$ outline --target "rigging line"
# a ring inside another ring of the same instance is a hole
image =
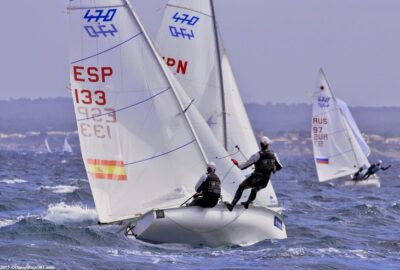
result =
[[[168,151],[161,154],[157,155],[147,158],[140,160],[135,161],[133,162],[125,163],[124,165],[126,166],[135,164],[149,160],[153,159],[169,154],[185,147],[191,144],[197,140],[193,140],[189,142],[174,149]]]
[[[107,115],[111,115],[118,112],[128,109],[146,102],[158,96],[171,89],[171,87],[168,87],[168,88],[156,94],[145,99],[128,106],[109,112],[92,116],[90,117],[79,119],[77,119],[77,122],[86,120],[93,119],[99,117],[101,117]]]
[[[214,41],[215,43],[218,62],[218,68],[220,88],[221,99],[222,119],[223,144],[224,148],[227,149],[228,144],[227,139],[228,141],[227,133],[227,129],[226,108],[226,101],[224,85],[224,81],[222,73],[222,61],[220,49],[219,38],[217,29],[217,21],[216,21],[214,5],[213,0],[210,0],[210,4],[212,13],[214,37]]]
[[[183,110],[183,113],[186,113],[190,106],[194,103],[195,99],[192,99],[188,106]]]
[[[139,32],[139,33],[118,44],[110,48],[93,55],[77,60],[70,63],[70,64],[74,64],[79,62],[84,61],[91,58],[95,57],[112,50],[134,39],[140,35],[144,33],[143,32]]]
[[[117,8],[125,6],[123,5],[106,5],[104,6],[80,6],[82,7],[75,6],[67,7],[67,10],[74,10],[91,9],[95,9],[112,8]]]

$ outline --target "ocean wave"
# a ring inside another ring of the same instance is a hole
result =
[[[0,183],[13,184],[24,183],[28,182],[28,181],[21,179],[2,179],[4,180],[0,180]]]
[[[55,186],[42,186],[38,189],[43,190],[49,190],[54,193],[60,193],[58,194],[65,193],[71,193],[78,189],[79,189],[79,187],[66,185],[59,185]]]
[[[96,220],[98,218],[96,210],[83,205],[68,205],[63,202],[56,204],[50,204],[46,213],[42,218],[48,220],[57,224],[66,223],[77,223],[85,221]]]
[[[18,220],[16,219],[0,219],[0,228],[12,225],[18,222]]]
[[[285,257],[300,257],[307,256],[330,257],[336,257],[353,258],[357,258],[365,260],[373,257],[377,257],[378,255],[366,250],[354,249],[340,249],[331,247],[327,248],[316,248],[318,249],[311,248],[297,247],[295,248],[290,248],[280,254],[280,256]]]
[[[21,221],[22,220],[29,218],[35,218],[39,216],[35,215],[29,215],[31,214],[24,216],[20,216],[13,218],[8,218],[0,219],[0,228],[10,226],[15,224]]]

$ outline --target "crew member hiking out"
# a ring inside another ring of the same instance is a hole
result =
[[[229,211],[232,211],[236,204],[240,199],[244,190],[251,188],[251,192],[249,197],[247,201],[242,203],[247,210],[249,204],[255,200],[258,191],[266,187],[267,186],[271,176],[271,174],[282,169],[282,166],[277,156],[274,152],[269,149],[269,145],[271,141],[267,136],[263,136],[260,141],[261,150],[250,157],[250,159],[240,165],[235,159],[232,159],[232,162],[242,170],[246,169],[254,164],[255,168],[253,173],[242,182],[239,186],[234,197],[233,201],[230,203],[225,203]]]
[[[363,176],[362,171],[365,169],[362,167],[360,167],[358,171],[352,176],[352,180],[357,181],[358,181],[362,180]]]
[[[220,197],[221,191],[221,183],[219,177],[215,174],[216,166],[213,162],[207,163],[207,173],[201,176],[196,185],[195,189],[197,193],[193,196],[194,200],[188,206],[199,206],[205,208],[212,208],[217,204]]]
[[[383,167],[382,165],[382,161],[380,160],[379,159],[378,163],[374,164],[371,165],[368,169],[364,176],[363,175],[362,180],[366,180],[372,175],[376,173],[380,170],[386,170],[390,168],[392,166],[390,165],[386,166],[388,167]]]

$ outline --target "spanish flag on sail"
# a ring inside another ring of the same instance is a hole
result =
[[[100,180],[104,179],[107,180],[127,181],[127,176],[124,165],[123,161],[119,160],[109,160],[91,159],[87,159],[87,163],[91,177]]]

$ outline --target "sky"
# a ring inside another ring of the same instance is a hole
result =
[[[400,0],[214,0],[218,24],[244,101],[262,104],[267,102],[278,103],[311,103],[311,94],[317,85],[319,67],[323,67],[331,87],[337,96],[352,106],[400,106]],[[69,93],[68,17],[66,10],[69,0],[22,0],[20,1],[4,1],[0,18],[3,33],[0,43],[0,100],[25,97],[32,98],[69,97]],[[150,37],[155,38],[167,0],[130,0]]]

